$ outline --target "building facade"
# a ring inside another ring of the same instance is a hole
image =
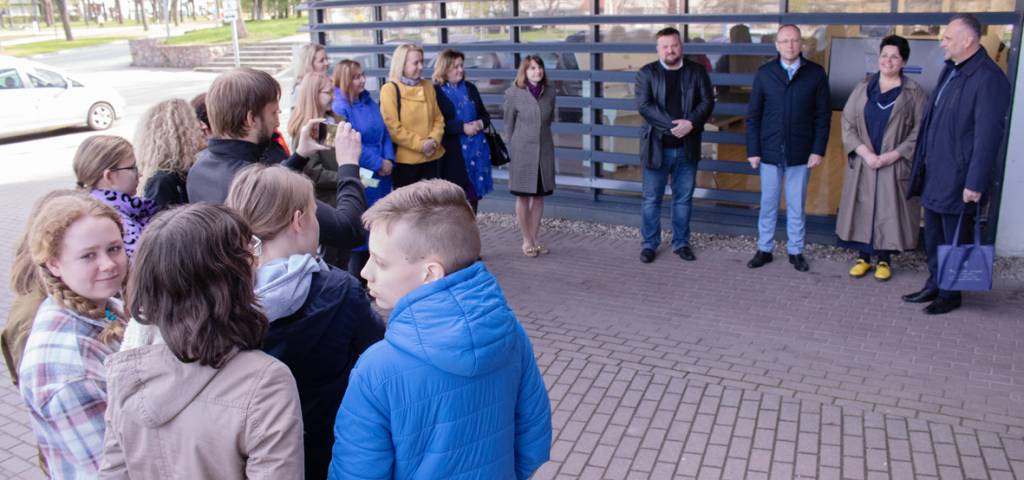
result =
[[[653,33],[666,26],[676,26],[685,36],[684,54],[707,67],[719,99],[705,134],[693,219],[706,231],[753,232],[760,189],[757,174],[746,162],[744,117],[755,70],[775,55],[774,36],[779,24],[799,24],[804,35],[804,55],[828,69],[833,93],[832,131],[825,163],[811,174],[807,209],[812,240],[828,241],[838,206],[845,162],[839,125],[842,106],[856,81],[877,68],[878,41],[892,32],[912,40],[907,73],[930,89],[943,65],[938,33],[953,12],[974,12],[986,27],[982,43],[1016,86],[1024,0],[510,0],[435,2],[392,0],[321,0],[307,4],[311,10],[309,31],[313,40],[326,45],[333,61],[351,57],[364,65],[372,91],[386,75],[392,49],[400,43],[414,42],[425,47],[427,60],[424,75],[429,77],[434,56],[447,47],[465,52],[468,79],[475,82],[500,128],[501,94],[510,83],[521,56],[536,53],[543,57],[557,92],[556,148],[559,191],[552,203],[568,205],[571,216],[606,220],[616,215],[637,222],[640,185],[638,147],[640,119],[633,99],[635,70],[656,59]],[[992,203],[989,208],[987,237],[1001,240],[1000,252],[1024,255],[1024,220],[1016,209],[1003,209],[1004,199],[1023,200],[1024,166],[1001,154]],[[1009,150],[1024,153],[1016,139]],[[1018,133],[1024,113],[1015,116]],[[1014,111],[1021,112],[1021,100],[1016,98]]]

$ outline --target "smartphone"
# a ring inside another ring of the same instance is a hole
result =
[[[333,147],[337,129],[337,124],[324,122],[320,122],[318,125],[317,140],[321,145]]]

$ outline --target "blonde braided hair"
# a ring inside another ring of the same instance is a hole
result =
[[[56,197],[43,206],[29,231],[28,242],[33,263],[37,265],[39,276],[49,296],[59,305],[80,315],[95,319],[106,320],[106,313],[108,306],[116,318],[108,322],[99,336],[99,341],[109,344],[122,338],[125,325],[125,314],[114,305],[99,305],[75,292],[67,286],[65,282],[50,271],[45,264],[59,256],[67,230],[73,224],[84,217],[108,218],[118,226],[119,237],[124,234],[120,216],[114,209],[89,196],[76,196]]]

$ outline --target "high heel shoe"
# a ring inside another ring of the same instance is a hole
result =
[[[536,247],[530,246],[524,246],[522,247],[523,253],[524,255],[528,257],[537,257],[539,253],[538,252]]]
[[[546,254],[550,253],[549,249],[542,244],[538,243],[534,248],[538,254]]]

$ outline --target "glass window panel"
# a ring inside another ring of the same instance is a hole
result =
[[[368,7],[345,7],[324,9],[324,23],[357,23],[368,24],[373,22],[373,10]],[[361,29],[359,30],[344,30],[327,32],[327,41],[328,45],[346,46],[372,44],[374,40],[373,29]],[[335,61],[345,57],[334,55],[330,60]]]
[[[511,39],[510,28],[506,26],[474,26],[470,27],[453,27],[448,29],[448,43],[455,44],[483,42],[507,42]]]
[[[397,45],[405,43],[415,43],[420,45],[427,44],[434,44],[439,43],[439,28],[405,28],[403,29],[387,29],[383,30],[384,43]]]
[[[543,17],[570,16],[589,15],[591,2],[587,1],[571,0],[520,0],[520,16],[527,17],[539,16]]]
[[[890,0],[830,0],[826,1],[818,0],[789,0],[789,12],[824,12],[847,13],[866,13],[887,12],[891,12],[891,4]]]
[[[682,31],[684,26],[680,24],[610,24],[610,25],[600,25],[600,41],[608,43],[641,43],[650,44],[653,52],[656,41],[655,34],[660,30],[669,26],[674,27]]]
[[[1015,11],[1014,0],[899,0],[898,9],[899,12],[986,12]]]
[[[23,88],[23,83],[17,70],[8,68],[4,69],[0,69],[0,89],[12,89]]]
[[[41,69],[35,69],[34,71],[30,71],[28,75],[33,86],[39,88],[66,88],[67,84],[62,76],[52,71]]]
[[[435,19],[439,18],[439,8],[437,4],[432,2],[424,2],[420,3],[403,5],[384,5],[383,8],[384,21],[421,20]]]
[[[520,40],[525,43],[536,42],[590,42],[593,38],[590,27],[583,25],[543,25],[539,26],[524,26],[520,27]]]
[[[690,13],[703,14],[746,13],[778,13],[780,4],[779,0],[689,0],[689,7]]]
[[[601,13],[605,15],[632,15],[655,14],[670,14],[683,13],[684,7],[684,0],[603,0]]]
[[[482,0],[476,1],[446,2],[446,17],[452,19],[512,17],[512,8],[510,0],[494,0],[492,1]]]
[[[324,9],[324,21],[327,23],[368,23],[373,21],[373,13],[371,7],[340,7],[338,8],[332,8]]]

